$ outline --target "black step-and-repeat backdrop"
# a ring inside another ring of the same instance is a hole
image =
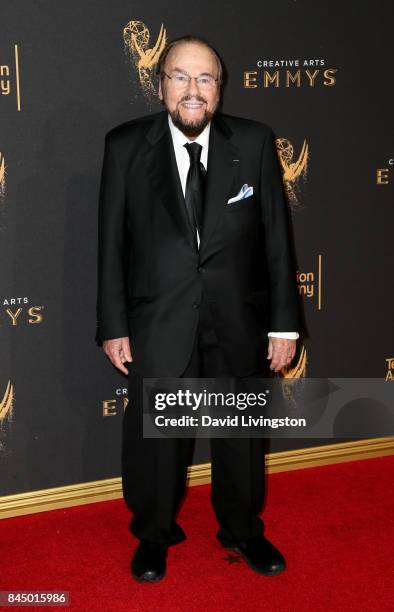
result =
[[[0,243],[1,247],[0,326],[0,462],[2,495],[119,476],[122,413],[127,402],[127,378],[114,369],[95,342],[97,202],[105,133],[116,124],[160,109],[154,68],[165,41],[189,32],[206,37],[216,46],[227,64],[229,80],[225,93],[224,112],[267,122],[274,130],[292,217],[298,258],[298,282],[304,305],[309,334],[300,347],[294,367],[283,374],[288,377],[377,377],[391,384],[394,363],[392,249],[394,165],[392,51],[393,4],[390,0],[361,4],[304,0],[228,1],[162,4],[119,0],[3,1],[1,5],[0,78]],[[310,446],[334,440],[271,440],[271,451]],[[198,440],[194,463],[209,461],[209,442]]]

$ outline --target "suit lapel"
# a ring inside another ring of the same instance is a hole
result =
[[[170,131],[168,123],[168,119],[167,110],[158,114],[146,136],[150,145],[144,157],[148,173],[154,189],[181,233],[188,241],[194,250],[194,242],[192,232],[190,227],[177,165]]]
[[[232,132],[219,113],[212,120],[209,139],[208,164],[206,179],[206,184],[203,225],[200,246],[200,258],[206,257],[208,243],[214,229],[223,213],[229,197],[232,184],[235,177],[238,166],[234,159],[239,160],[239,151],[232,143],[230,139]]]
[[[194,237],[190,227],[168,122],[168,115],[166,110],[158,113],[146,135],[149,145],[148,150],[144,153],[144,158],[150,180],[154,189],[181,233],[188,241],[194,251]],[[208,166],[206,178],[204,213],[202,233],[200,240],[200,259],[207,255],[207,245],[214,229],[224,211],[238,166],[234,159],[239,159],[239,150],[231,143],[232,130],[218,113],[212,120],[209,139]]]

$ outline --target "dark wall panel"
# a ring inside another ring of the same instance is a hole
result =
[[[135,32],[144,52],[154,47],[159,35],[168,39],[190,32],[206,37],[216,46],[227,64],[229,75],[224,104],[225,112],[264,121],[274,128],[292,213],[300,283],[309,335],[303,343],[307,352],[302,374],[309,376],[385,378],[393,351],[392,282],[394,209],[393,204],[393,84],[391,76],[393,5],[387,0],[373,4],[284,0],[259,2],[199,2],[182,7],[179,2],[155,3],[92,0],[59,2],[44,0],[12,2],[5,0],[1,3],[0,80],[1,127],[0,132],[0,334],[1,356],[0,385],[0,449],[1,495],[119,476],[121,419],[127,395],[127,379],[110,365],[95,341],[97,201],[105,132],[118,123],[161,109],[152,70],[138,71],[138,54],[129,34]],[[271,441],[271,450],[309,446],[334,440],[275,440]],[[195,463],[209,461],[209,446],[206,440],[197,444]],[[294,177],[294,164],[300,159],[302,173]]]

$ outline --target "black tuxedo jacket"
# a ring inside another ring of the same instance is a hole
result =
[[[212,121],[210,133],[203,227],[199,252],[194,248],[168,123],[167,110],[123,123],[106,134],[99,200],[97,324],[96,342],[129,335],[133,360],[130,369],[148,377],[181,376],[190,356],[199,316],[199,307],[203,299],[209,303],[220,344],[235,376],[246,376],[255,369],[266,349],[268,331],[299,331],[300,317],[287,209],[273,131],[267,124],[217,113]],[[228,205],[227,200],[236,195],[245,183],[253,187],[253,196]]]

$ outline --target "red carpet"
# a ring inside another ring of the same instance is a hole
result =
[[[255,574],[243,561],[232,563],[224,559],[228,554],[215,540],[216,522],[209,500],[209,486],[191,487],[178,519],[188,535],[188,540],[169,549],[167,578],[156,584],[138,584],[129,575],[130,558],[137,541],[128,531],[129,513],[122,500],[94,504],[0,521],[1,553],[0,590],[66,590],[70,592],[71,610],[194,612],[198,610],[221,612],[262,610],[267,612],[394,611],[393,559],[394,555],[394,456],[269,475],[266,507],[263,512],[267,537],[282,550],[287,560],[288,569],[274,578]]]

